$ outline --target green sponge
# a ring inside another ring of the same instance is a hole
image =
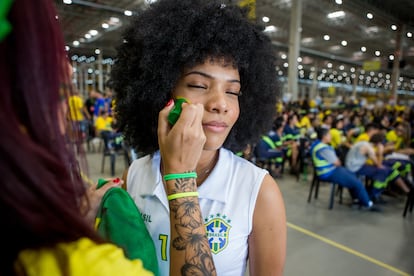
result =
[[[170,112],[168,116],[168,122],[172,125],[174,125],[178,119],[181,113],[182,109],[182,105],[184,102],[188,102],[188,100],[182,97],[177,97],[175,100],[175,104],[173,108]]]

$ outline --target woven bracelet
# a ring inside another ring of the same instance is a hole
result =
[[[195,172],[190,172],[186,173],[182,173],[172,174],[167,174],[163,176],[163,177],[165,181],[177,179],[184,178],[197,178],[197,173]]]
[[[179,193],[168,195],[167,198],[169,201],[172,200],[180,198],[189,197],[198,197],[199,193],[197,192],[182,192],[184,193]]]

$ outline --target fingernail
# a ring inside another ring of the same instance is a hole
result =
[[[166,106],[170,106],[173,102],[173,99],[171,99],[167,102]]]
[[[114,183],[118,183],[120,180],[121,179],[117,178],[113,180]]]

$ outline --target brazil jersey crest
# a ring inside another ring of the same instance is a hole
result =
[[[224,215],[217,214],[215,215],[211,215],[205,219],[205,224],[207,235],[208,242],[212,253],[216,254],[223,250],[227,246],[229,239],[229,232],[231,227],[230,223],[231,221]]]

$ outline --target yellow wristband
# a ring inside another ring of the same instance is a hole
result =
[[[179,193],[168,195],[167,198],[169,201],[172,200],[180,198],[189,197],[194,197],[194,196],[198,197],[199,193],[197,192],[182,192],[184,193]]]

